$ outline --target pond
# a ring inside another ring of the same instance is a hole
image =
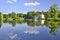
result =
[[[13,22],[9,21],[11,22],[1,22],[0,25],[0,40],[60,40],[60,22],[55,22],[45,21],[44,24],[41,24],[41,21],[22,21],[24,22],[20,21],[11,21]]]

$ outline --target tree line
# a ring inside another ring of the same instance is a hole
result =
[[[20,21],[27,19],[33,19],[35,15],[38,19],[40,18],[40,14],[43,13],[45,17],[46,20],[50,19],[54,20],[55,19],[60,19],[60,11],[57,6],[57,4],[53,4],[55,5],[52,5],[48,11],[44,12],[45,11],[39,12],[40,11],[34,12],[36,11],[30,11],[26,13],[28,14],[18,13],[13,12],[6,14],[2,14],[4,13],[0,12],[0,18],[1,16],[0,21],[3,20],[10,20],[8,21],[13,20],[22,20]]]

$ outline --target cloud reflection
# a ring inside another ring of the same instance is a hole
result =
[[[11,33],[8,34],[8,35],[11,40],[15,39],[20,40],[20,38],[18,38],[17,34]]]
[[[25,30],[24,33],[29,34],[38,34],[41,33],[37,30]]]

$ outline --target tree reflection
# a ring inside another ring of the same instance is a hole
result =
[[[4,20],[0,20],[0,28],[1,28],[3,23],[8,23],[12,24],[12,27],[15,27],[16,24],[28,23],[26,24],[31,27],[36,27],[41,26],[41,21],[26,21],[20,20],[22,21],[16,20],[18,21],[14,20],[8,21],[6,20],[2,21]],[[51,29],[50,32],[52,35],[56,35],[57,32],[60,25],[60,22],[49,21],[45,21],[45,24],[43,24],[47,26],[45,27],[49,27]]]
[[[14,20],[12,20],[11,23],[13,27],[16,25],[16,21]]]
[[[27,25],[32,27],[35,26],[33,27],[37,26],[44,25],[44,23],[43,25],[41,21],[27,21]]]
[[[34,21],[27,21],[27,25],[30,26],[34,27],[36,25]]]
[[[0,29],[2,26],[3,22],[4,21],[0,20]]]
[[[60,24],[60,22],[53,22],[49,21],[51,22],[47,21],[46,24],[51,30],[50,31],[50,32],[52,35],[56,35],[57,32]]]
[[[0,11],[0,29],[3,23],[3,15]]]
[[[0,22],[1,23],[2,22],[12,24],[12,26],[15,26],[17,24],[27,23],[27,25],[32,27],[39,26],[41,25],[41,21],[28,21],[20,20],[22,21],[19,20],[15,21],[17,20],[13,20],[9,21],[5,20]]]
[[[2,22],[12,24],[12,25],[14,28],[16,24],[20,24],[24,23],[23,19],[22,21],[19,20],[15,21],[17,20],[13,20],[9,21],[5,20]]]

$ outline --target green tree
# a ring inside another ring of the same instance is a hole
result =
[[[8,14],[3,14],[3,16],[4,20],[8,20],[9,17]]]
[[[3,15],[0,11],[0,21],[3,20]]]
[[[50,10],[51,18],[57,18],[57,13],[58,15],[57,11],[58,7],[57,9],[57,4],[55,4],[51,6],[49,12]]]
[[[36,17],[40,17],[40,13],[42,13],[37,11],[36,14],[35,12]]]
[[[28,19],[32,18],[36,15],[34,11],[31,11],[27,13],[27,17]]]
[[[46,20],[48,20],[46,19],[52,17],[50,16],[50,12],[48,10],[47,12],[43,12]]]
[[[17,16],[18,17],[22,17],[25,16],[21,13],[18,13]]]
[[[2,26],[3,22],[3,15],[0,11],[0,28]]]
[[[59,12],[58,17],[59,19],[60,17],[60,10],[58,10],[58,14]]]
[[[12,16],[12,14],[10,13],[8,15],[10,19]]]
[[[12,19],[15,20],[17,19],[17,14],[14,12],[12,12],[11,15]]]

